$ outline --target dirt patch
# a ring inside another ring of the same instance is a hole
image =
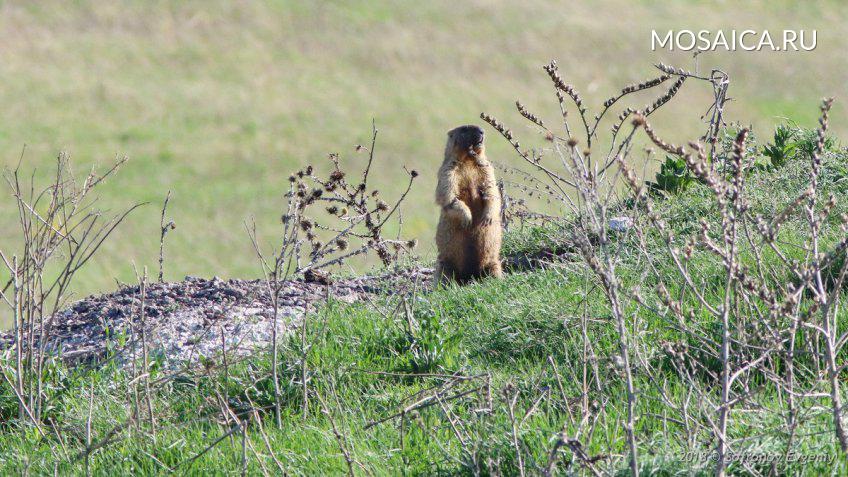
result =
[[[258,280],[228,280],[187,277],[184,281],[171,283],[155,283],[148,285],[145,292],[143,325],[150,355],[168,368],[194,363],[219,354],[225,348],[229,356],[243,356],[270,344],[273,328],[273,311],[270,292],[266,282]],[[95,364],[114,359],[122,364],[141,354],[141,291],[139,286],[128,286],[109,294],[87,297],[75,303],[56,317],[44,346],[70,364]],[[279,337],[295,328],[303,316],[329,297],[351,303],[390,291],[394,293],[412,287],[414,283],[428,284],[433,270],[426,268],[412,268],[386,274],[334,280],[288,281],[281,286],[277,324]],[[7,350],[14,344],[12,332],[0,335],[0,350]]]

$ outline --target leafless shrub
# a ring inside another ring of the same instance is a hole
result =
[[[168,191],[162,207],[160,219],[160,230],[159,253],[159,271],[158,280],[160,283],[164,281],[165,246],[165,239],[167,234],[176,228],[176,225],[174,221],[166,218],[167,210],[171,196],[171,191]]]
[[[354,257],[374,252],[385,266],[398,259],[401,253],[412,249],[416,245],[414,240],[389,239],[384,236],[384,227],[397,216],[401,204],[407,196],[418,173],[414,170],[408,171],[409,180],[406,188],[392,205],[386,202],[378,189],[369,190],[369,174],[373,163],[377,132],[374,127],[370,149],[357,145],[357,150],[368,152],[368,160],[360,178],[355,179],[341,167],[341,160],[339,154],[331,154],[329,158],[333,168],[326,177],[319,177],[314,167],[309,165],[289,177],[290,189],[286,196],[286,209],[281,218],[283,225],[283,236],[275,255],[280,258],[279,269],[287,277],[342,264]],[[263,259],[263,268],[267,270],[274,268],[276,264]],[[250,235],[257,249],[255,226],[250,229]]]
[[[824,225],[834,210],[836,199],[833,195],[823,201],[818,183],[825,136],[832,99],[823,101],[817,145],[810,157],[810,184],[773,217],[765,219],[752,211],[747,175],[754,161],[746,149],[747,129],[738,132],[724,173],[719,173],[700,143],[689,143],[690,152],[663,143],[644,120],[638,123],[657,146],[684,158],[691,171],[707,186],[719,215],[718,228],[702,219],[700,232],[686,241],[682,248],[665,220],[655,212],[654,204],[623,160],[620,166],[634,195],[646,209],[648,222],[664,240],[667,253],[676,267],[680,283],[673,287],[660,278],[657,289],[663,313],[683,327],[699,309],[719,320],[721,332],[718,338],[689,330],[687,334],[702,350],[702,360],[716,358],[721,364],[720,375],[712,377],[720,385],[718,394],[692,377],[693,370],[678,368],[706,408],[714,410],[714,419],[707,418],[708,427],[716,438],[716,473],[724,473],[732,443],[727,433],[732,410],[753,401],[763,387],[756,379],[765,376],[788,402],[787,434],[793,436],[798,423],[799,400],[823,397],[816,389],[828,389],[834,433],[843,452],[848,450],[839,377],[844,370],[837,357],[843,348],[848,335],[838,330],[837,309],[847,266],[844,258],[848,240],[842,239],[825,249],[822,237]],[[717,259],[724,271],[724,283],[717,295],[703,293],[691,268],[693,254],[702,250]],[[779,239],[780,228],[791,218],[800,219],[809,230],[805,243],[788,243]],[[789,258],[791,249],[802,250],[806,258],[800,263]],[[798,361],[798,347],[809,349],[811,360]],[[771,251],[779,263],[767,262],[763,257]],[[753,254],[753,261],[743,258],[744,250]],[[676,298],[668,291],[678,289]],[[789,284],[781,277],[793,277]],[[828,284],[828,275],[835,280]]]
[[[126,159],[119,160],[104,173],[98,174],[93,170],[81,178],[74,175],[67,156],[63,154],[58,157],[51,181],[46,187],[38,186],[34,173],[28,178],[22,176],[19,165],[3,175],[17,206],[20,242],[11,250],[0,251],[0,257],[10,277],[0,293],[0,297],[11,311],[14,329],[14,340],[12,348],[7,350],[15,361],[12,366],[3,365],[2,374],[13,376],[15,393],[19,399],[19,419],[29,419],[38,427],[41,420],[45,395],[43,387],[44,370],[52,358],[51,335],[54,321],[71,296],[71,284],[75,276],[92,257],[118,225],[140,204],[109,218],[94,207],[96,201],[91,192],[107,178],[116,172]]]
[[[587,115],[587,110],[579,93],[561,78],[556,62],[552,62],[543,68],[551,79],[559,102],[564,135],[550,129],[520,102],[516,103],[518,113],[539,128],[550,143],[555,162],[543,160],[544,151],[525,151],[509,129],[496,119],[486,114],[480,116],[507,139],[519,155],[546,179],[544,185],[536,180],[527,180],[524,185],[564,206],[571,223],[566,232],[569,241],[574,244],[587,267],[601,286],[613,315],[619,339],[619,355],[615,358],[620,362],[627,389],[627,421],[625,426],[630,456],[630,468],[634,476],[638,474],[637,440],[634,429],[636,418],[636,393],[632,371],[633,336],[626,306],[626,293],[622,289],[616,270],[620,260],[620,248],[611,240],[609,226],[609,210],[615,198],[613,192],[617,174],[607,175],[607,171],[617,158],[628,154],[632,147],[633,131],[618,142],[622,124],[635,113],[641,118],[652,114],[673,98],[691,75],[661,66],[662,73],[659,77],[624,87],[621,92],[605,101],[600,112],[591,119]],[[629,107],[623,109],[611,128],[610,148],[601,162],[593,159],[592,147],[601,121],[614,105],[630,94],[658,87],[674,77],[674,81],[667,91],[642,109],[637,111]],[[570,128],[567,97],[576,109],[583,131],[585,147],[581,148],[577,133]]]
[[[632,233],[628,226],[623,232],[610,229],[611,210],[622,211],[628,215],[626,223],[637,223],[639,211],[622,209],[616,187],[621,177],[621,169],[610,169],[615,163],[622,163],[633,151],[636,126],[644,125],[647,118],[673,99],[688,79],[698,80],[713,86],[714,100],[704,116],[707,126],[703,139],[714,148],[720,131],[724,125],[723,108],[729,83],[727,75],[716,69],[707,78],[661,64],[656,67],[663,73],[659,77],[627,86],[604,102],[598,114],[591,118],[580,94],[560,76],[556,63],[552,62],[543,68],[552,81],[560,107],[562,132],[553,130],[521,103],[516,103],[519,114],[538,128],[550,145],[544,149],[524,150],[511,130],[496,119],[483,113],[481,117],[506,138],[522,159],[542,175],[542,181],[526,173],[518,188],[528,195],[535,194],[561,207],[565,212],[559,219],[537,215],[562,231],[563,239],[574,246],[594,284],[602,290],[612,315],[618,338],[619,354],[610,358],[614,367],[625,383],[627,416],[625,426],[629,451],[630,472],[637,476],[639,471],[638,446],[635,425],[637,418],[637,391],[633,359],[641,348],[638,338],[641,326],[631,291],[623,287],[617,270],[622,261],[622,242],[614,235]],[[608,139],[609,149],[600,157],[592,151],[598,141],[599,124],[612,108],[631,94],[664,86],[671,81],[671,85],[653,101],[639,109],[624,107],[612,122]],[[575,110],[582,128],[573,130],[569,123],[569,110]],[[560,446],[569,441],[569,437],[562,435],[557,442]],[[662,148],[676,153],[677,148],[666,145]],[[626,131],[624,127],[630,120],[635,126]]]
[[[274,388],[277,401],[276,412],[277,425],[281,425],[279,376],[277,368],[279,300],[280,291],[287,279],[301,274],[310,280],[330,281],[324,270],[329,267],[343,264],[349,259],[371,253],[376,254],[385,266],[399,260],[403,253],[415,247],[417,241],[386,238],[383,230],[390,221],[400,217],[400,208],[418,174],[415,170],[408,171],[409,180],[406,188],[392,205],[385,201],[379,190],[369,188],[369,176],[374,160],[378,129],[372,124],[372,135],[370,147],[356,146],[356,150],[367,152],[368,158],[364,170],[356,176],[342,169],[340,156],[333,153],[329,157],[332,167],[327,177],[319,177],[315,168],[311,164],[290,176],[285,208],[281,217],[282,235],[270,253],[263,251],[257,236],[255,223],[247,228],[271,296],[273,312],[271,346]],[[304,413],[309,393],[304,392]]]
[[[481,115],[543,179],[519,171],[515,189],[527,196],[537,195],[566,211],[558,216],[521,212],[523,219],[552,224],[577,251],[584,271],[604,295],[618,335],[618,355],[610,357],[612,368],[625,384],[627,417],[625,421],[631,474],[639,474],[638,439],[635,429],[639,396],[651,395],[676,416],[662,419],[686,430],[689,446],[695,446],[695,436],[704,436],[715,444],[715,471],[718,476],[727,473],[728,457],[737,447],[728,433],[735,409],[761,413],[771,412],[758,398],[767,386],[786,401],[786,433],[790,443],[801,418],[816,413],[814,402],[826,397],[836,439],[844,453],[847,449],[841,378],[845,369],[839,358],[848,337],[838,326],[837,308],[848,265],[845,255],[848,239],[826,246],[822,230],[835,209],[836,197],[822,198],[818,183],[831,100],[824,101],[815,152],[810,155],[810,185],[771,218],[753,213],[747,181],[755,161],[746,142],[748,130],[740,129],[728,153],[719,150],[719,136],[727,132],[723,114],[730,79],[718,69],[706,77],[660,64],[661,77],[626,87],[605,102],[600,113],[590,120],[580,94],[560,77],[555,62],[544,67],[553,82],[562,113],[563,132],[556,132],[519,102],[517,109],[551,144],[543,149],[524,150],[510,129],[491,116]],[[702,219],[700,230],[693,237],[677,237],[632,166],[634,139],[641,130],[658,150],[683,159],[692,175],[708,188],[717,218],[713,223]],[[702,118],[707,125],[704,135],[687,149],[663,141],[648,123],[648,117],[672,99],[688,79],[711,85],[715,97]],[[680,341],[663,343],[663,351],[687,388],[685,398],[669,395],[650,343],[643,341],[644,316],[657,315],[682,337]],[[592,150],[597,144],[598,123],[614,105],[631,93],[658,87],[674,79],[669,89],[642,109],[624,108],[610,127],[609,149],[599,162]],[[724,273],[719,291],[707,290],[693,267],[695,255],[712,260]],[[790,219],[803,221],[809,233],[805,243],[785,243],[780,240],[780,227]],[[658,283],[654,291],[623,286],[618,269],[627,261],[641,271],[641,283]],[[706,314],[717,324],[717,331],[702,328],[698,322]],[[564,430],[551,454],[579,436],[567,436]],[[570,128],[568,109],[576,109],[581,128]],[[611,227],[612,214],[623,216],[624,228]],[[791,260],[797,250],[804,251],[804,261]],[[746,472],[757,472],[743,462]],[[584,369],[597,364],[583,362]],[[620,195],[622,181],[627,193]]]

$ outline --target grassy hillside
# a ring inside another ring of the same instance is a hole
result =
[[[817,99],[842,92],[848,78],[846,10],[837,1],[810,6],[793,2],[722,3],[613,1],[564,4],[539,0],[519,3],[495,0],[467,2],[234,2],[212,1],[174,2],[0,2],[0,164],[16,165],[23,149],[24,171],[48,169],[58,151],[69,151],[79,169],[106,164],[117,155],[131,158],[122,172],[102,189],[101,207],[115,211],[136,202],[159,202],[172,189],[171,214],[179,227],[169,238],[168,279],[187,275],[255,276],[258,272],[242,222],[255,215],[266,239],[272,237],[288,172],[307,163],[321,164],[328,152],[340,152],[349,161],[363,161],[352,146],[368,140],[372,117],[381,131],[377,149],[384,191],[392,192],[405,164],[423,173],[411,199],[422,204],[406,214],[406,231],[421,239],[420,254],[431,257],[436,211],[431,207],[436,168],[441,158],[445,131],[458,124],[474,122],[483,110],[509,120],[515,98],[549,118],[555,118],[549,82],[538,67],[555,57],[566,76],[595,105],[625,83],[656,75],[650,64],[660,61],[695,69],[690,55],[650,51],[650,29],[687,28],[818,29],[818,48],[812,53],[719,53],[699,56],[701,71],[717,65],[728,71],[733,81],[728,116],[770,130],[777,117],[790,117],[812,126]],[[154,204],[135,212],[79,278],[76,289],[83,294],[112,287],[115,278],[130,281],[133,264],[155,267],[159,208]],[[696,85],[654,119],[674,141],[689,138],[702,130],[697,121],[709,93]],[[14,249],[15,212],[10,201],[0,199],[0,250]],[[513,158],[503,142],[490,136],[490,156],[509,162]],[[838,102],[833,114],[836,132],[846,130],[845,105]]]
[[[284,342],[280,356],[283,404],[281,428],[274,424],[267,355],[239,363],[210,362],[207,369],[170,376],[152,365],[152,407],[158,423],[155,434],[146,418],[131,423],[133,389],[145,396],[137,380],[109,367],[93,372],[48,368],[46,419],[56,421],[64,445],[11,422],[0,429],[0,473],[15,473],[23,466],[33,473],[145,475],[172,469],[187,475],[273,474],[310,475],[397,475],[401,467],[412,475],[472,475],[475,468],[485,475],[516,475],[520,466],[533,476],[549,466],[549,455],[557,455],[556,475],[589,475],[589,466],[604,475],[626,475],[625,382],[616,360],[619,350],[611,310],[584,266],[569,257],[548,269],[509,275],[503,280],[423,292],[403,303],[399,297],[385,297],[372,304],[331,303],[308,320],[304,333]],[[679,373],[698,358],[696,334],[718,339],[719,325],[707,314],[691,317],[692,336],[682,331],[665,309],[654,313],[649,306],[630,310],[638,351],[645,361],[635,365],[639,398],[637,427],[642,475],[711,475],[711,433],[697,424],[704,416],[693,388],[713,390],[716,363],[706,358],[687,380]],[[751,381],[756,398],[735,408],[728,432],[735,451],[764,455],[822,455],[827,460],[806,462],[783,457],[775,463],[730,464],[731,475],[840,475],[846,472],[823,397],[796,398],[800,419],[792,434],[785,433],[786,398],[758,373]],[[750,208],[771,217],[808,186],[809,162],[801,158],[776,171],[751,174]],[[646,291],[677,272],[657,241],[650,263],[636,251],[636,237],[627,237],[619,270],[623,289]],[[706,186],[695,184],[683,195],[658,203],[658,209],[682,238],[695,231],[700,217],[715,226],[720,221]],[[722,266],[710,253],[699,249],[692,271],[709,301],[715,303],[722,291]],[[827,154],[820,177],[821,194],[846,195],[845,151]],[[517,253],[540,241],[538,230],[509,235],[507,249]],[[780,240],[793,243],[804,240],[803,219],[794,215],[783,227]],[[246,408],[259,410],[244,433],[220,412],[226,406],[244,420]],[[837,217],[847,209],[841,202],[824,230],[828,242],[838,239]],[[18,409],[8,386],[0,396],[0,411],[12,416]],[[303,412],[302,356],[308,367],[309,400]],[[559,431],[575,440],[552,454]],[[86,461],[83,457],[87,441],[105,444]],[[443,392],[422,408],[412,405],[435,389]],[[761,263],[768,270],[780,270],[779,261],[774,256]],[[668,403],[688,408],[686,423]],[[678,359],[674,351],[688,342],[693,347]],[[799,374],[797,385],[803,387],[810,376]],[[704,453],[700,458],[685,457],[692,450]],[[784,358],[775,350],[776,370]]]

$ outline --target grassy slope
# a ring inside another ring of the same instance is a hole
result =
[[[255,214],[266,239],[272,236],[282,188],[289,171],[308,162],[320,163],[328,152],[341,152],[352,161],[363,161],[351,147],[368,139],[371,118],[375,118],[382,131],[378,147],[384,191],[390,197],[404,164],[423,172],[411,200],[425,204],[406,216],[406,231],[422,240],[421,255],[432,256],[431,236],[437,213],[428,209],[446,129],[475,120],[482,109],[518,125],[511,103],[518,97],[545,117],[555,118],[549,84],[538,66],[557,57],[566,76],[596,105],[622,84],[654,75],[651,64],[659,60],[691,67],[689,55],[649,51],[650,29],[694,27],[715,28],[818,28],[819,46],[813,53],[746,53],[701,55],[701,69],[720,64],[734,79],[729,117],[770,128],[776,116],[788,116],[812,126],[819,97],[841,92],[846,82],[845,11],[837,1],[812,8],[793,2],[753,2],[743,5],[611,1],[564,5],[542,0],[519,3],[497,0],[470,2],[334,2],[321,5],[288,1],[232,2],[0,2],[0,126],[0,163],[13,166],[26,143],[25,171],[37,166],[46,171],[58,150],[69,150],[80,170],[126,153],[132,160],[115,180],[105,186],[100,205],[114,211],[139,201],[160,202],[169,188],[174,191],[171,210],[179,229],[169,237],[169,278],[178,279],[185,275],[256,276],[257,270],[242,222]],[[155,204],[134,214],[81,276],[76,290],[87,293],[111,287],[115,279],[132,280],[132,263],[155,267],[158,215]],[[708,92],[696,86],[654,119],[670,139],[680,142],[700,131],[697,121]],[[15,213],[9,200],[0,200],[0,250],[14,249]],[[515,159],[501,141],[491,139],[491,157],[507,162]],[[837,103],[833,124],[838,130],[846,128],[844,105]]]
[[[624,389],[611,361],[618,350],[609,313],[597,292],[587,294],[579,268],[567,266],[563,269],[510,275],[505,279],[423,294],[411,302],[415,322],[431,324],[429,334],[417,333],[420,342],[432,344],[430,372],[491,373],[496,403],[499,391],[508,385],[520,392],[517,409],[521,416],[543,392],[551,392],[525,424],[521,437],[529,469],[544,463],[554,435],[565,424],[569,434],[574,431],[547,358],[552,356],[562,376],[565,395],[572,406],[579,407],[582,343],[580,316],[589,316],[588,335],[595,347],[603,388],[589,397],[608,406],[590,442],[584,442],[588,455],[626,453],[623,437]],[[403,465],[413,474],[462,474],[461,451],[442,412],[435,407],[419,413],[421,428],[409,422],[401,449],[399,425],[388,422],[368,431],[362,429],[368,422],[392,414],[404,398],[436,382],[430,379],[403,379],[373,373],[421,371],[426,360],[411,350],[402,317],[385,316],[366,306],[335,303],[313,319],[309,335],[317,338],[309,359],[313,385],[330,403],[335,422],[330,422],[313,397],[310,414],[301,417],[296,338],[282,355],[285,404],[283,429],[274,429],[270,415],[264,420],[273,449],[291,474],[313,475],[345,472],[345,465],[332,430],[334,424],[347,438],[346,445],[358,461],[378,475],[393,474]],[[92,462],[94,474],[152,473],[161,470],[149,454],[170,467],[198,453],[224,431],[202,418],[214,415],[213,389],[228,394],[234,407],[247,402],[242,390],[268,367],[263,357],[249,365],[235,365],[228,380],[219,377],[196,379],[164,387],[155,400],[160,429],[155,442],[143,434],[118,441],[96,455]],[[87,409],[86,386],[95,389],[94,435],[99,437],[127,415],[127,406],[116,403],[127,394],[127,378],[108,370],[56,379],[62,392],[53,403],[71,455],[81,450],[80,438]],[[670,476],[682,471],[706,472],[710,470],[679,459],[686,439],[681,429],[658,418],[665,412],[652,386],[640,377],[639,433],[644,467]],[[474,423],[467,438],[484,458],[490,456],[507,475],[515,470],[509,420],[502,404],[492,414],[472,419],[469,405],[454,410]],[[807,164],[797,160],[775,173],[760,173],[751,180],[753,208],[766,213],[784,205],[806,186]],[[32,429],[25,438],[13,427],[0,434],[0,473],[8,473],[27,461],[34,471],[52,472],[54,461],[48,446]],[[730,433],[756,452],[784,452],[784,438],[773,414],[750,414],[734,413]],[[662,212],[681,233],[690,228],[698,217],[712,218],[706,192],[697,186],[679,198],[662,204]],[[794,450],[799,453],[836,455],[837,449],[827,413],[806,419],[798,429]],[[229,439],[181,471],[198,475],[236,473],[241,466],[241,442]],[[660,369],[667,358],[660,350],[661,341],[676,338],[665,318],[640,310],[645,355]],[[825,190],[843,198],[848,188],[844,153],[827,159],[820,183]],[[651,287],[639,274],[641,258],[633,254],[621,269],[627,286]],[[672,399],[683,400],[687,389],[673,372],[667,373],[665,387]],[[276,469],[255,426],[248,435],[267,468]],[[263,379],[248,396],[259,406],[270,403],[268,381]],[[839,459],[834,466],[794,467],[783,471],[842,473],[848,471]],[[767,390],[757,400],[765,409],[781,410],[779,398]],[[718,272],[714,264],[698,269],[697,275],[708,285]],[[69,464],[62,457],[59,473],[83,473],[81,461]],[[667,279],[675,274],[659,252],[653,262]],[[783,238],[798,240],[804,234],[790,222],[784,227]],[[258,459],[249,451],[250,472],[260,473]],[[511,237],[509,246],[514,249],[527,242],[521,235]],[[708,321],[697,323],[705,332],[716,333],[715,327]],[[695,435],[695,442],[708,450],[704,435]],[[11,396],[5,395],[5,409],[11,409]],[[613,458],[613,470],[623,464]]]

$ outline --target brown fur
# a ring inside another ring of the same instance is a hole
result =
[[[500,252],[502,235],[500,214],[501,200],[492,165],[486,158],[482,130],[475,126],[463,126],[449,131],[444,160],[439,170],[436,202],[442,209],[436,236],[438,255],[435,278],[440,284],[453,280],[463,284],[472,279],[490,276],[500,278],[502,274]]]

